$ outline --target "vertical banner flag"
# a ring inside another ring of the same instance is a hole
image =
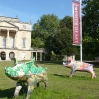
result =
[[[73,0],[72,4],[73,8],[73,44],[75,44],[79,45],[80,43],[80,3],[77,1]]]

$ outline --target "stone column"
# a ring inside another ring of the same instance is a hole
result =
[[[9,47],[9,30],[7,30],[7,40],[6,45],[8,49]]]
[[[73,55],[72,58],[75,62],[75,55]]]
[[[0,42],[0,49],[2,47],[2,43],[1,34],[1,28],[0,31],[0,40],[1,44]]]
[[[14,48],[17,48],[17,32],[19,31],[16,31],[14,43]]]
[[[37,60],[37,51],[36,53],[36,62]]]
[[[40,61],[42,61],[42,52],[40,52]]]
[[[6,51],[6,60],[11,60],[9,57],[9,51]]]
[[[33,52],[31,52],[31,56],[30,59],[33,59]]]

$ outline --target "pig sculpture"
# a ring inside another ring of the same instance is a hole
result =
[[[5,74],[10,78],[17,81],[17,82],[14,94],[15,99],[18,99],[18,96],[20,91],[22,87],[22,84],[25,82],[27,82],[27,86],[28,86],[26,99],[30,99],[29,98],[33,90],[36,86],[37,85],[39,85],[39,82],[43,81],[45,85],[45,88],[47,88],[47,77],[46,68],[40,67],[42,66],[34,65],[35,58],[33,59],[32,60],[28,62],[18,64],[20,63],[16,62],[16,65],[13,67],[10,66],[5,68]]]
[[[63,65],[66,67],[71,68],[71,73],[69,77],[72,77],[75,71],[78,71],[89,72],[91,75],[92,80],[93,78],[97,78],[96,77],[95,73],[93,69],[93,64],[91,64],[83,62],[70,60],[67,62],[63,62]]]

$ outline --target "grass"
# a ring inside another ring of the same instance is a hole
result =
[[[30,98],[31,99],[99,99],[99,68],[99,63],[95,64],[94,70],[96,74],[97,78],[95,79],[91,79],[91,75],[89,73],[85,72],[75,72],[74,76],[71,78],[68,77],[71,71],[70,69],[63,66],[62,67],[62,62],[61,64],[59,63],[45,62],[41,62],[43,63],[38,63],[40,66],[47,67],[48,79],[48,88],[46,91],[44,88],[44,84],[42,83],[40,83],[40,87],[34,89],[34,90]],[[0,62],[0,99],[14,99],[13,96],[14,91],[16,83],[16,82],[12,80],[5,75],[4,68],[7,66],[13,66],[13,61],[8,62],[6,61],[4,62]],[[26,93],[26,88],[24,92],[24,90],[21,90],[20,94],[19,99],[25,99]]]

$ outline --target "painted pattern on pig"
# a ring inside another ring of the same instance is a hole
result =
[[[5,74],[10,78],[16,81],[17,81],[15,90],[14,95],[15,99],[18,99],[19,93],[22,87],[23,83],[27,83],[27,89],[28,87],[27,91],[27,95],[25,99],[30,99],[30,95],[31,95],[34,88],[39,85],[39,82],[44,82],[45,86],[45,88],[47,88],[48,80],[47,75],[46,68],[40,67],[42,66],[34,65],[34,63],[35,59],[32,60],[28,62],[18,64],[18,63],[17,61],[14,67],[12,67],[10,66],[5,68]]]
[[[63,65],[66,67],[71,68],[71,72],[69,77],[72,77],[75,71],[78,71],[89,72],[91,75],[92,80],[93,78],[97,78],[96,77],[95,73],[93,69],[93,64],[91,64],[83,62],[70,60],[67,62],[63,62]]]

